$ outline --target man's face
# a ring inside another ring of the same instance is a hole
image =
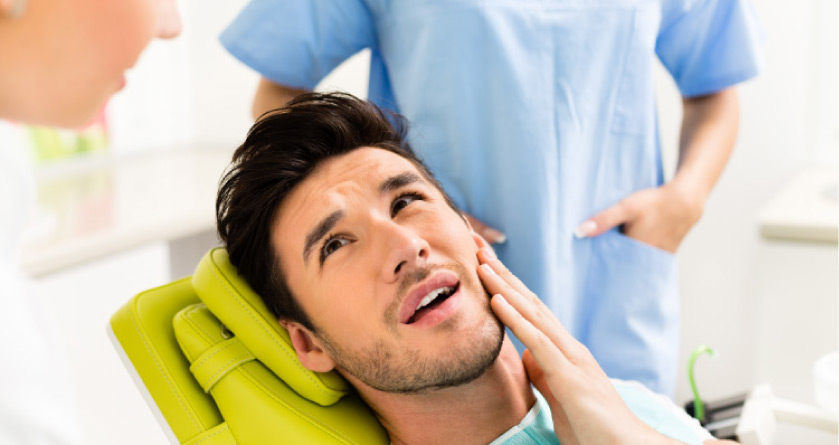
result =
[[[391,152],[375,148],[361,148],[323,163],[286,198],[272,229],[272,244],[278,253],[289,287],[319,332],[314,334],[343,375],[386,392],[414,392],[463,384],[480,376],[498,355],[504,331],[490,310],[488,297],[477,276],[476,245],[464,220],[447,204],[441,192],[421,174],[411,162]]]

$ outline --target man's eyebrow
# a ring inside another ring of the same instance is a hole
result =
[[[312,250],[318,241],[326,235],[345,215],[344,210],[336,210],[322,220],[307,234],[304,245],[303,254],[304,262],[307,262]],[[411,172],[403,172],[385,180],[379,187],[380,193],[385,193],[396,190],[411,184],[423,181],[422,177],[415,173]]]
[[[382,194],[398,189],[417,182],[423,182],[423,179],[418,174],[411,172],[405,172],[389,178],[382,183],[379,188]]]
[[[344,210],[336,210],[322,220],[307,234],[303,251],[303,255],[304,263],[307,262],[312,250],[316,243],[328,233],[337,223],[341,219],[345,216]]]

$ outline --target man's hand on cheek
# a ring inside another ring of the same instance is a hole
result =
[[[503,323],[510,328],[528,349],[523,356],[523,362],[532,383],[542,394],[550,405],[556,434],[562,444],[613,443],[628,443],[660,444],[679,443],[660,434],[642,422],[631,412],[586,347],[571,336],[547,307],[488,250],[488,246],[481,246],[478,255],[479,263],[478,274],[488,292],[493,296],[491,302],[492,309]]]

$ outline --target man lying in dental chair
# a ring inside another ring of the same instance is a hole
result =
[[[302,366],[317,372],[336,370],[358,390],[396,444],[538,443],[709,443],[713,437],[663,396],[656,395],[639,384],[608,379],[585,347],[569,335],[546,306],[496,259],[490,247],[469,226],[425,166],[415,157],[405,140],[406,126],[398,116],[387,116],[367,102],[343,94],[307,94],[260,118],[237,153],[221,184],[217,204],[218,229],[231,260],[288,331]],[[506,324],[529,349],[520,357],[505,333]]]

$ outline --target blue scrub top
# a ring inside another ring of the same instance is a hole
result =
[[[275,83],[311,89],[343,60],[364,48],[372,49],[369,98],[377,104],[403,113],[412,123],[410,143],[462,209],[507,234],[507,242],[496,249],[503,262],[552,308],[568,329],[589,348],[610,377],[640,381],[658,392],[670,394],[674,386],[679,334],[679,304],[675,258],[671,254],[630,239],[615,230],[593,239],[574,239],[573,231],[582,221],[637,190],[659,186],[663,180],[654,101],[653,66],[656,55],[671,74],[685,97],[712,93],[757,75],[759,63],[756,48],[759,34],[753,12],[745,0],[253,0],[222,35],[222,42],[233,55]]]

